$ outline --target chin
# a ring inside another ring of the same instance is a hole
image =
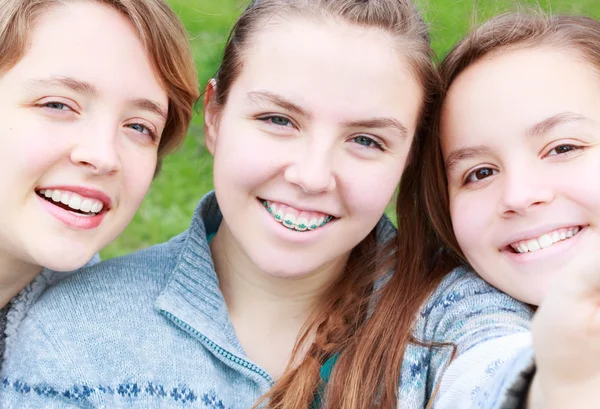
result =
[[[269,276],[282,279],[301,279],[310,276],[324,267],[324,263],[306,263],[306,257],[292,257],[280,256],[278,257],[270,258],[267,260],[261,260],[255,264],[263,273]]]
[[[47,269],[60,272],[67,272],[76,270],[82,267],[91,260],[94,255],[87,252],[80,252],[70,251],[64,252],[56,251],[47,253],[42,256],[36,258],[39,265]]]

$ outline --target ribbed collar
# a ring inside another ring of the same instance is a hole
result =
[[[216,232],[222,220],[222,216],[214,192],[210,192],[201,200],[195,211],[191,225],[184,235],[184,242],[167,285],[157,299],[155,305],[159,310],[163,310],[189,326],[198,333],[208,338],[223,348],[242,357],[247,357],[237,338],[228,314],[227,306],[220,288],[207,240],[207,236]],[[376,236],[378,243],[382,243],[395,236],[396,229],[387,217],[383,216],[376,227]]]

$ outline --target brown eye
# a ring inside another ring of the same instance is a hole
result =
[[[488,178],[498,173],[498,171],[492,168],[486,167],[482,167],[484,168],[479,168],[475,170],[468,174],[465,183],[466,184],[477,182],[484,179]]]
[[[574,145],[570,145],[564,144],[566,145],[561,145],[557,146],[548,153],[548,156],[553,156],[565,154],[574,151],[578,149],[580,149],[580,147]]]
[[[492,170],[489,168],[481,168],[483,169],[478,169],[475,173],[475,175],[476,179],[480,180],[488,177],[493,175],[493,170]]]

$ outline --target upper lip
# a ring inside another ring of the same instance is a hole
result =
[[[559,229],[575,227],[582,227],[586,226],[581,224],[575,223],[562,223],[560,224],[547,225],[533,229],[522,231],[509,237],[501,246],[500,249],[505,249],[511,245],[522,241],[534,239],[543,235],[554,231]]]
[[[271,199],[261,198],[263,200],[270,202],[279,203],[295,209],[301,212],[313,212],[320,213],[332,216],[338,218],[334,212],[324,211],[313,206],[298,205],[289,201]]]
[[[103,203],[103,209],[106,210],[110,209],[112,206],[112,200],[107,194],[100,190],[94,188],[79,186],[68,186],[64,185],[58,186],[54,185],[52,186],[41,186],[37,188],[36,187],[36,191],[43,190],[60,190],[65,191],[72,192],[84,197],[94,199],[99,201]]]

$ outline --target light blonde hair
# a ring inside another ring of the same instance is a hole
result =
[[[185,29],[179,19],[163,0],[93,0],[115,9],[128,19],[136,29],[160,82],[168,95],[169,103],[166,126],[162,134],[158,150],[159,163],[163,157],[177,148],[183,141],[193,113],[193,107],[199,96],[197,75]],[[28,51],[29,35],[37,19],[51,7],[57,7],[77,0],[0,0],[0,74],[10,70],[23,56]]]

